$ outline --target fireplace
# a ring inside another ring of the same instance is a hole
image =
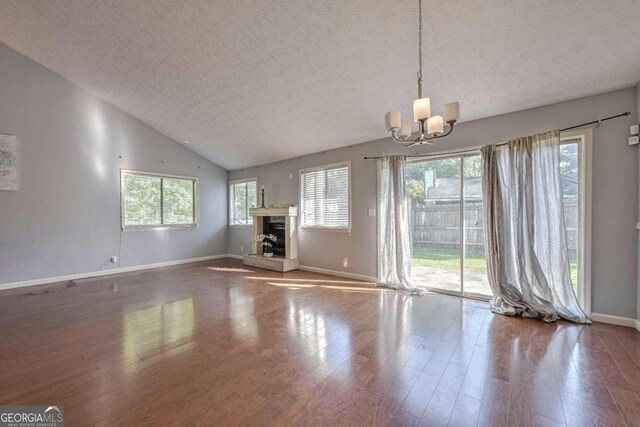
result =
[[[285,244],[285,235],[286,224],[284,216],[263,216],[263,234],[267,235],[272,234],[277,237],[277,242],[273,246],[273,252],[275,256],[279,256],[286,257]]]
[[[262,268],[281,272],[285,272],[298,269],[299,265],[297,247],[297,218],[298,212],[297,207],[272,207],[268,208],[251,208],[250,213],[253,218],[253,236],[273,234],[277,236],[277,243],[272,247],[274,256],[270,257],[264,257],[263,251],[259,241],[253,240],[252,253],[244,255],[244,264],[248,266]]]

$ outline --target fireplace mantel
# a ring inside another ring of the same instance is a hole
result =
[[[282,208],[250,208],[248,213],[252,216],[282,216],[297,217],[298,213],[298,207],[284,207]]]

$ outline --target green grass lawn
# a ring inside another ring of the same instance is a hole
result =
[[[422,266],[452,271],[460,271],[460,251],[452,249],[441,249],[418,247],[413,249],[412,258],[412,264],[416,266]],[[486,263],[483,251],[467,251],[465,261],[465,272],[483,274],[487,274]],[[578,273],[577,264],[577,260],[573,259],[570,262],[572,284],[577,284],[577,277]]]
[[[460,254],[459,250],[447,249],[440,249],[419,247],[413,249],[412,258],[412,264],[418,266],[422,266],[447,270],[452,271],[460,271]],[[486,264],[483,252],[467,252],[465,260],[465,271],[476,273],[486,274]]]

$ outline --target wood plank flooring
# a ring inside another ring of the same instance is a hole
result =
[[[0,405],[64,405],[67,425],[305,425],[604,426],[640,426],[640,335],[632,329],[599,324],[584,326],[561,322],[552,324],[491,314],[486,303],[439,295],[413,297],[339,278],[299,271],[284,274],[246,268],[237,260],[220,260],[0,292]]]

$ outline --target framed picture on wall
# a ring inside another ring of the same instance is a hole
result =
[[[7,191],[17,191],[17,137],[9,135],[0,134],[0,190]]]

